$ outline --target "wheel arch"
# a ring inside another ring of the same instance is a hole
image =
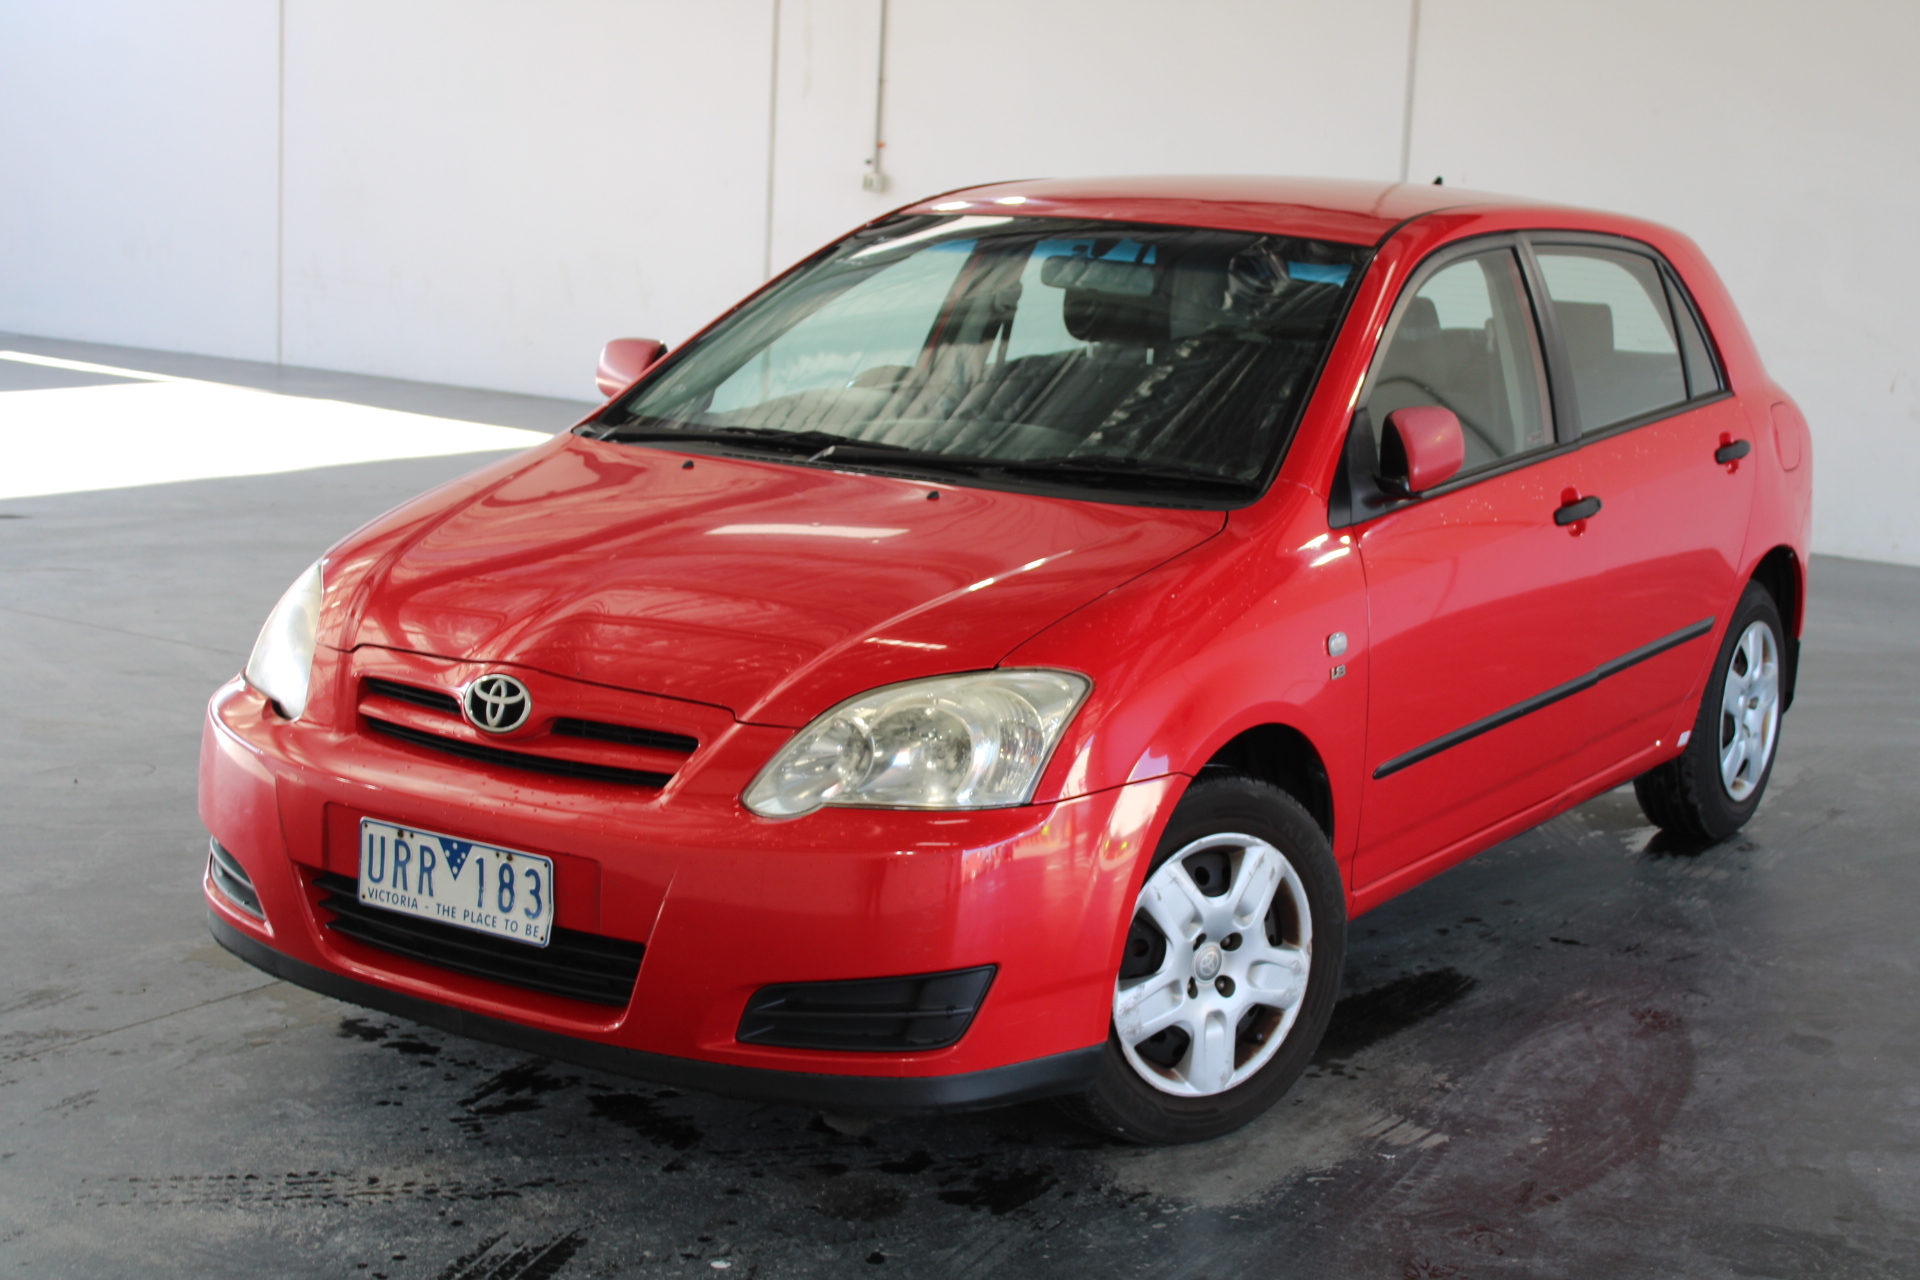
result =
[[[1762,557],[1751,574],[1751,579],[1766,587],[1774,599],[1790,637],[1797,638],[1801,632],[1803,620],[1805,571],[1798,555],[1792,547],[1778,544]]]
[[[1325,834],[1331,847],[1334,843],[1335,811],[1331,781],[1324,758],[1305,733],[1285,723],[1263,723],[1242,730],[1214,749],[1194,775],[1197,779],[1222,774],[1236,774],[1272,784],[1298,801]]]
[[[1796,551],[1791,546],[1779,545],[1769,550],[1759,561],[1750,577],[1750,581],[1759,583],[1770,593],[1780,614],[1786,634],[1783,638],[1786,664],[1782,695],[1782,710],[1791,709],[1795,691],[1804,613],[1805,583],[1805,566]]]

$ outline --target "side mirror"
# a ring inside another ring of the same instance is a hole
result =
[[[607,343],[600,354],[595,382],[601,394],[610,398],[630,385],[665,354],[667,349],[663,343],[652,339],[620,338]]]
[[[1464,438],[1459,419],[1452,410],[1437,406],[1415,406],[1398,409],[1387,416],[1381,445],[1380,478],[1383,487],[1400,496],[1414,496],[1446,482],[1457,474],[1464,462]]]

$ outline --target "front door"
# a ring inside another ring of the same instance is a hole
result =
[[[1609,747],[1587,733],[1596,692],[1580,684],[1603,658],[1597,631],[1610,605],[1593,589],[1600,562],[1581,525],[1556,522],[1556,512],[1580,498],[1580,457],[1555,438],[1539,331],[1516,244],[1505,243],[1429,263],[1401,301],[1368,381],[1364,414],[1374,425],[1407,404],[1437,404],[1452,409],[1462,422],[1468,452],[1460,479],[1429,495],[1358,522],[1355,532],[1369,596],[1370,689],[1360,839],[1353,879],[1356,890],[1426,874],[1423,862],[1465,852],[1478,833],[1557,795],[1596,770]]]

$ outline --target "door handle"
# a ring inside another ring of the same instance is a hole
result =
[[[1602,506],[1601,499],[1596,496],[1590,496],[1565,504],[1554,510],[1555,525],[1564,526],[1588,519],[1599,512]]]
[[[1742,439],[1725,442],[1714,453],[1715,463],[1723,465],[1730,464],[1748,455],[1752,447],[1749,441]]]

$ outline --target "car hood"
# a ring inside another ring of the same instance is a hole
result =
[[[568,437],[424,496],[364,530],[330,555],[323,641],[342,647],[375,645],[461,660],[514,664],[614,687],[719,705],[743,720],[798,727],[835,702],[886,682],[993,666],[1018,644],[1076,608],[1219,532],[1225,513],[1139,507],[943,485],[897,477],[700,455]]]

